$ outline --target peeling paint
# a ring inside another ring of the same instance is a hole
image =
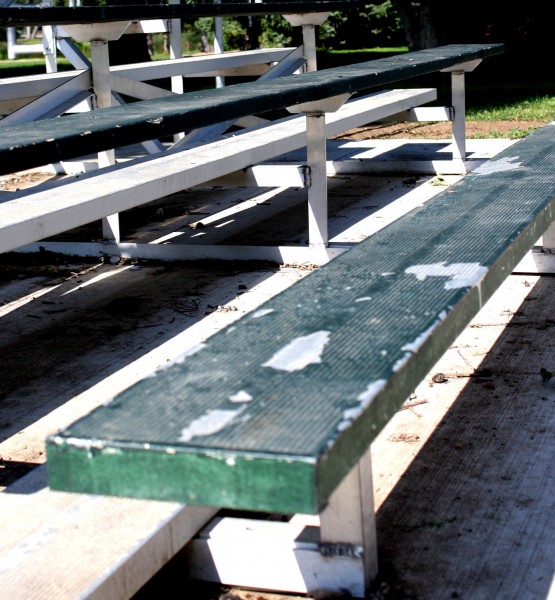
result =
[[[301,370],[310,364],[321,363],[321,356],[330,339],[331,332],[327,331],[318,331],[308,335],[296,338],[275,353],[270,360],[262,364],[263,367],[269,367],[290,372]]]
[[[78,448],[92,449],[92,448],[101,450],[105,448],[105,443],[99,440],[92,440],[70,437],[65,440],[66,444]]]
[[[194,421],[188,426],[182,429],[179,439],[180,442],[187,442],[196,437],[203,437],[211,435],[220,431],[231,424],[236,417],[246,408],[242,407],[236,410],[213,409],[209,410],[203,415]]]
[[[253,313],[251,318],[256,319],[271,313],[275,310],[271,308],[267,308],[265,309],[260,309],[256,311]]]
[[[113,448],[107,447],[109,448],[104,449],[104,453],[108,455],[121,455],[123,454],[123,450],[120,448]]]
[[[522,163],[520,162],[516,163],[519,157],[515,156],[516,157],[505,157],[497,159],[490,159],[472,171],[473,174],[478,176],[507,171],[516,170],[521,169]]]
[[[154,373],[150,374],[155,377],[157,373],[163,371],[167,369],[173,365],[184,363],[185,359],[195,354],[207,346],[205,343],[199,343],[185,351],[173,359],[164,364],[159,366]]]
[[[447,316],[447,311],[442,311],[432,325],[422,333],[412,342],[404,345],[401,349],[405,351],[413,353],[417,352],[430,335],[437,327]]]
[[[238,403],[249,402],[253,400],[253,397],[245,391],[244,390],[240,390],[240,391],[228,397],[231,402]]]
[[[373,382],[356,398],[360,403],[348,409],[343,412],[343,421],[349,421],[351,422],[359,416],[367,407],[370,403],[383,388],[386,384],[386,380],[382,379]]]
[[[387,382],[385,379],[380,379],[375,381],[368,385],[365,391],[358,396],[358,400],[366,407],[385,386]]]
[[[367,386],[366,390],[357,396],[358,404],[343,411],[342,419],[337,426],[335,433],[331,440],[328,441],[327,446],[331,447],[338,436],[338,434],[348,429],[357,418],[361,415],[371,402],[387,383],[385,379],[381,379],[373,382]]]
[[[480,282],[480,281],[488,271],[487,267],[482,266],[478,263],[457,263],[447,264],[445,260],[443,262],[419,265],[412,266],[406,269],[405,274],[414,274],[419,281],[423,281],[429,277],[444,277],[449,278],[443,288],[447,290],[473,286]]]
[[[404,356],[403,356],[398,360],[395,363],[392,367],[392,372],[396,372],[400,370],[401,368],[405,366],[410,358],[411,354],[410,352],[405,352]]]

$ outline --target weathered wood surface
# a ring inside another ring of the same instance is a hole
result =
[[[325,12],[339,10],[352,10],[361,4],[359,0],[282,0],[259,3],[239,2],[204,3],[160,4],[156,5],[136,4],[132,6],[120,5],[63,7],[22,7],[18,6],[0,7],[0,26],[6,27],[15,26],[38,26],[47,24],[60,25],[158,19],[194,19],[204,17],[244,16],[278,14],[296,14]]]
[[[3,598],[22,600],[26,598],[86,598],[90,600],[119,600],[132,597],[214,514],[214,510],[206,507],[188,507],[175,503],[159,503],[128,499],[103,498],[77,494],[63,494],[52,492],[47,488],[45,468],[39,467],[10,487],[10,492],[0,494],[0,523],[4,532],[11,532],[0,539],[0,554],[2,561],[0,580]]]
[[[467,44],[444,46],[351,65],[283,77],[272,80],[262,80],[157,99],[146,100],[83,114],[65,116],[58,120],[47,119],[3,129],[0,141],[0,175],[109,149],[158,138],[220,122],[283,108],[392,84],[400,81],[450,68],[463,63],[503,53],[504,44]]]
[[[129,388],[104,406],[47,439],[49,484],[53,489],[181,501],[189,503],[294,513],[320,513],[331,493],[414,388],[555,218],[555,122],[518,142],[421,207],[409,213],[218,334],[182,360]]]

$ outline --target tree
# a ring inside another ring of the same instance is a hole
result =
[[[433,0],[423,0],[416,2],[409,0],[391,0],[394,8],[398,14],[402,25],[408,46],[410,50],[416,50],[435,47],[439,45],[439,37],[437,33],[434,21],[435,12],[434,10],[436,2]]]

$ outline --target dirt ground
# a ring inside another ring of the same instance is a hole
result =
[[[367,139],[371,138],[394,139],[414,138],[431,139],[449,139],[451,132],[451,127],[449,123],[429,123],[407,122],[395,124],[375,124],[354,129],[346,134],[342,134],[340,138],[349,139]],[[511,134],[521,131],[526,133],[547,123],[545,122],[533,121],[466,121],[467,138],[490,137],[507,137]]]
[[[4,307],[10,306],[32,278],[36,283],[32,300],[23,311],[24,320],[4,319],[4,329],[13,326],[13,339],[3,348],[4,362],[0,400],[4,405],[0,426],[4,439],[17,436],[25,425],[44,415],[48,409],[40,406],[44,395],[66,398],[111,371],[110,358],[114,365],[123,355],[130,359],[146,350],[140,345],[159,343],[166,339],[168,325],[186,327],[194,321],[204,320],[206,325],[215,329],[235,318],[235,314],[249,308],[245,293],[278,272],[286,285],[308,273],[297,265],[281,269],[256,265],[247,270],[218,266],[211,270],[192,265],[184,269],[151,265],[106,265],[80,263],[4,260],[0,261],[0,301]],[[426,410],[443,403],[444,390],[458,391],[471,379],[487,393],[516,385],[514,381],[501,382],[504,360],[501,355],[477,378],[479,349],[465,351],[479,343],[466,341],[459,348],[459,368],[454,371],[444,366],[446,377],[440,383],[424,382],[401,417],[413,421],[398,424],[399,429],[387,433],[390,441],[401,442],[413,457],[432,433],[415,427],[415,422],[422,426]],[[448,525],[451,515],[448,511],[430,525],[425,513],[406,512],[406,527],[389,528],[387,516],[399,505],[392,500],[386,502],[387,492],[394,484],[382,482],[382,507],[378,525],[388,534],[383,545],[382,573],[371,600],[392,600],[427,599],[432,597],[418,592],[418,581],[404,577],[402,570],[411,563],[407,555],[417,547],[408,534],[439,529]],[[301,596],[264,593],[184,580],[178,557],[136,595],[135,600],[185,597],[189,600],[291,600]],[[11,456],[9,446],[2,450],[0,460],[0,485],[8,485],[44,461],[41,436],[34,441],[32,437]],[[340,137],[349,139],[388,138],[449,138],[449,124],[407,124],[360,128]],[[82,288],[98,274],[128,266],[121,284],[97,295],[91,303],[73,301],[71,294],[50,296],[47,291],[57,286],[68,291]],[[518,128],[525,131],[545,123],[510,122],[467,123],[469,137],[490,133],[494,137],[502,137]],[[33,171],[0,179],[0,191],[9,192],[36,184],[54,176]],[[491,318],[518,327],[519,300],[505,306]],[[544,308],[526,322],[546,335],[553,323]],[[67,354],[90,355],[90,364],[80,364],[78,373],[64,369]],[[538,284],[538,278],[519,278],[511,284],[523,295]],[[107,336],[113,341],[99,371],[95,353]],[[543,359],[528,366],[535,386],[542,383],[538,378],[539,368],[553,366]],[[412,480],[433,487],[434,481],[421,465]],[[143,285],[140,294],[133,293],[133,269],[141,269]],[[450,432],[462,448],[473,443],[458,430]],[[452,597],[475,599],[465,594],[460,582],[453,585]],[[492,327],[479,322],[473,327],[477,337]],[[390,557],[400,545],[408,549],[397,562]],[[52,387],[46,392],[33,382],[48,381]],[[17,370],[20,364],[33,365],[33,378],[27,370]],[[159,590],[169,585],[178,590],[162,596]],[[410,504],[411,498],[405,486],[399,493]],[[21,403],[23,397],[36,399],[36,406]],[[127,333],[140,330],[144,337],[130,338]],[[486,437],[498,426],[490,424]],[[493,414],[499,409],[491,398]],[[42,321],[43,325],[34,333],[35,325]],[[213,285],[213,280],[218,280],[218,292]],[[546,336],[544,347],[551,346]],[[11,406],[13,418],[7,418]],[[498,598],[511,598],[501,593]]]

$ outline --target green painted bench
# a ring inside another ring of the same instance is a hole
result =
[[[246,16],[278,14],[301,14],[342,10],[352,10],[361,5],[360,0],[285,0],[254,3],[242,1],[238,2],[228,0],[223,2],[200,2],[169,4],[142,4],[126,5],[76,6],[72,7],[62,6],[18,6],[0,7],[0,27],[39,26],[47,24],[65,25],[129,21],[132,8],[132,20],[172,19],[194,19],[204,17]]]
[[[320,529],[289,524],[292,537],[282,552],[294,554],[301,571],[304,592],[321,587],[348,588],[354,596],[364,596],[376,571],[369,450],[370,444],[444,352],[555,219],[555,126],[554,122],[514,144],[446,190],[308,276],[165,369],[153,373],[75,423],[47,438],[48,481],[51,489],[184,502],[190,504],[275,513],[320,515]],[[222,528],[239,548],[240,527],[217,521],[192,544],[191,574],[217,579],[216,551]],[[224,582],[265,587],[264,582],[248,580]],[[275,585],[287,586],[283,568]],[[262,526],[269,536],[279,524]],[[257,573],[264,568],[251,565],[250,570]],[[256,546],[262,564],[264,553]]]
[[[23,192],[0,204],[0,253],[20,248],[27,252],[45,248],[44,239],[98,219],[110,220],[114,214],[230,173],[241,171],[301,147],[307,147],[308,197],[310,227],[308,248],[261,249],[230,252],[229,248],[155,245],[121,246],[117,229],[110,224],[106,240],[111,242],[70,249],[75,254],[171,259],[239,257],[283,261],[286,253],[296,262],[324,262],[338,253],[329,248],[327,228],[326,137],[431,101],[435,98],[435,90],[382,91],[345,102],[348,97],[368,89],[384,87],[405,79],[442,71],[450,72],[453,83],[453,136],[460,167],[464,170],[464,76],[484,58],[503,52],[503,44],[471,45],[446,46],[348,66],[234,85],[227,87],[135,102],[126,105],[2,128],[0,140],[0,173],[9,173],[182,132],[284,108],[308,115],[287,121],[274,122],[217,140],[210,144],[185,146],[148,159],[117,165],[55,187]],[[301,180],[295,167],[296,180]]]
[[[121,106],[101,109],[88,113],[65,116],[55,121],[49,119],[3,128],[0,140],[0,174],[10,173],[110,149],[159,138],[233,119],[279,110],[297,105],[308,112],[323,109],[313,108],[310,104],[345,95],[349,96],[364,90],[392,85],[397,82],[428,74],[463,66],[503,52],[503,44],[469,44],[444,46],[356,64],[267,80],[260,80],[219,88],[136,102]]]

